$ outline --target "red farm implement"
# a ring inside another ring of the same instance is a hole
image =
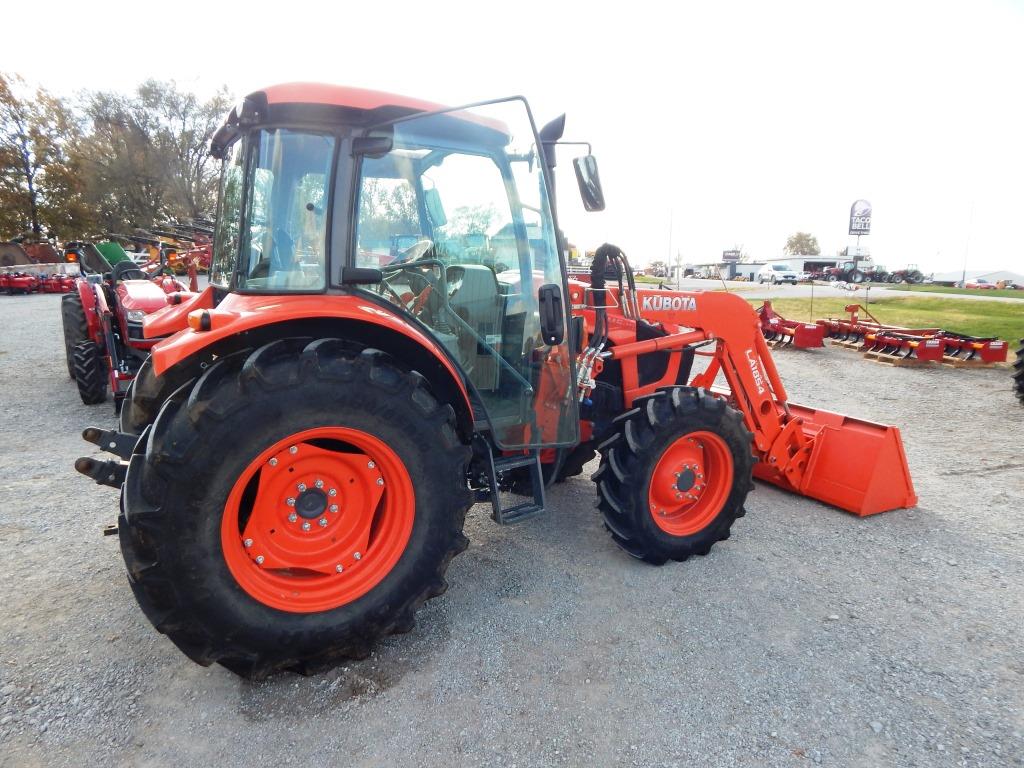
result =
[[[859,304],[850,304],[843,309],[850,314],[848,318],[830,318],[817,321],[827,336],[838,344],[861,351],[870,359],[904,365],[933,362],[950,364],[956,366],[985,366],[1006,361],[1008,346],[1005,341],[992,337],[976,337],[936,328],[910,328],[884,324]]]
[[[797,348],[818,348],[824,346],[824,328],[816,323],[803,323],[787,319],[775,312],[770,301],[766,300],[757,311],[762,334],[771,346],[778,346],[791,345]]]
[[[38,276],[29,272],[21,271],[7,271],[0,274],[0,289],[10,295],[32,293],[38,291],[40,282]]]
[[[54,273],[41,277],[38,291],[45,293],[69,293],[75,289],[75,278],[68,275]]]

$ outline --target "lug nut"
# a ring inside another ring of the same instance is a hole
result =
[[[353,556],[356,561],[361,560],[361,553],[359,552],[354,552]]]
[[[332,488],[331,488],[328,493],[329,496],[333,497],[337,495],[337,493],[336,489]]]
[[[342,564],[337,564],[335,569],[337,573],[341,573],[345,570]]]
[[[254,541],[250,538],[248,538],[243,541],[245,547],[248,548],[252,547]]]
[[[305,531],[309,531],[311,529],[311,525],[308,521],[304,521],[302,525],[302,529]]]
[[[319,479],[318,478],[315,482],[315,487],[319,489],[319,488],[323,488],[324,484],[323,480]]]
[[[264,561],[264,556],[260,555],[259,555],[255,558],[255,562],[259,565],[262,565]]]
[[[292,454],[296,454],[298,450],[296,446],[291,446],[288,451]]]
[[[374,461],[369,461],[367,465],[368,469],[374,469],[376,466]]]
[[[326,527],[328,523],[328,522],[326,518],[320,518],[318,522],[321,528],[322,527]]]
[[[332,512],[337,512],[338,510],[338,505],[334,504],[330,505],[329,510]]]
[[[294,497],[288,497],[286,501],[286,505],[293,507],[295,506],[296,501]]]
[[[278,462],[278,458],[271,458],[269,461],[270,466],[277,466]]]
[[[293,522],[293,523],[297,521],[298,517],[296,513],[293,512],[288,515],[288,518],[289,522]]]
[[[303,492],[307,489],[307,486],[303,483],[298,483],[297,486],[298,491]]]

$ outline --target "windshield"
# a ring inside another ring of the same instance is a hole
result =
[[[536,149],[533,125],[522,101],[512,100],[465,112],[428,115],[394,124],[393,149],[379,158],[365,157],[361,163],[355,247],[355,265],[382,269],[384,281],[370,289],[405,310],[425,324],[458,361],[482,397],[492,423],[496,442],[504,448],[573,442],[577,428],[571,376],[571,358],[566,344],[545,346],[540,330],[537,293],[543,284],[562,285],[561,266],[544,176]]]
[[[772,266],[773,271],[793,271],[789,265],[781,264],[777,264]]]
[[[243,291],[303,292],[324,290],[326,283],[326,207],[336,140],[332,136],[279,129],[252,132],[246,142],[237,142],[226,159],[222,180],[222,199],[211,282],[227,287],[234,273],[234,288]]]

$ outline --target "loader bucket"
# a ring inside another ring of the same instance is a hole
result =
[[[899,430],[895,427],[875,423],[790,403],[788,407],[793,417],[803,419],[802,428],[805,436],[814,441],[802,479],[796,488],[786,477],[762,461],[754,465],[754,476],[761,479],[860,516],[866,516],[916,505],[917,501]]]

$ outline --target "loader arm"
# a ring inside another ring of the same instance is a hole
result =
[[[689,292],[637,291],[637,300],[645,321],[695,329],[691,332],[681,331],[656,340],[663,343],[689,345],[699,332],[700,339],[716,341],[716,348],[710,367],[695,378],[695,384],[710,389],[719,370],[728,384],[730,396],[754,436],[754,445],[763,460],[798,482],[801,474],[799,454],[806,451],[808,442],[799,429],[799,418],[788,415],[788,396],[760,329],[758,317],[748,303],[737,295],[723,292]],[[630,353],[629,347],[612,350],[617,357]]]

